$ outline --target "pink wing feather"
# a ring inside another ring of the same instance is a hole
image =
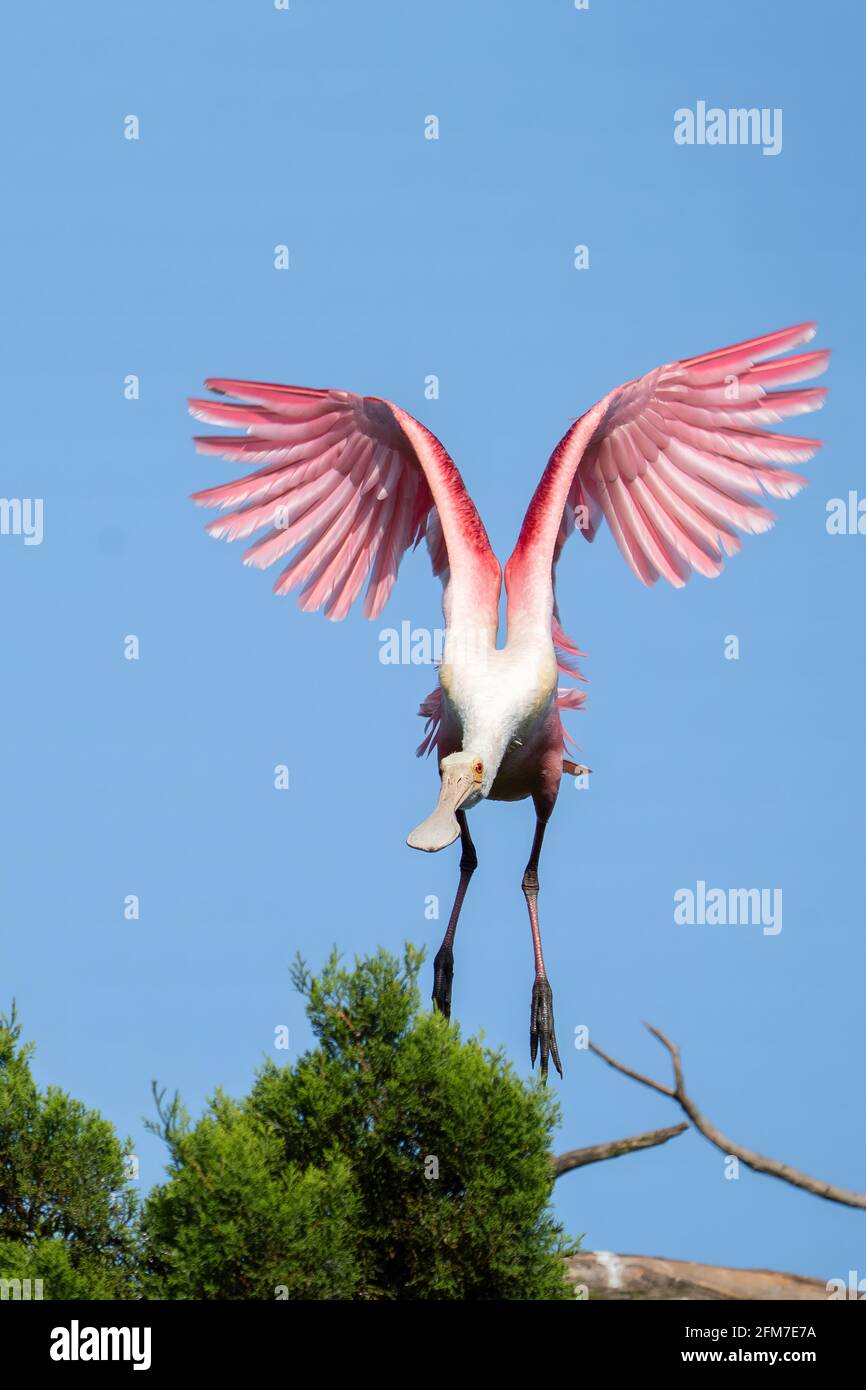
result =
[[[229,511],[208,524],[209,534],[230,540],[248,538],[267,527],[243,555],[246,564],[264,568],[290,557],[273,587],[279,595],[301,586],[299,604],[305,611],[322,609],[331,620],[344,619],[366,582],[365,616],[376,619],[390,595],[403,554],[426,535],[434,571],[449,589],[449,604],[496,612],[501,574],[483,526],[456,467],[439,441],[418,421],[388,401],[345,392],[215,378],[205,382],[208,389],[235,400],[190,400],[190,412],[201,421],[247,431],[242,434],[197,437],[198,451],[258,465],[252,473],[193,495],[197,504]]]
[[[662,577],[675,586],[683,585],[693,570],[713,578],[723,569],[723,557],[741,549],[738,532],[757,533],[771,528],[776,518],[758,499],[792,497],[807,481],[779,464],[796,465],[811,457],[821,445],[817,440],[767,431],[764,426],[820,408],[827,392],[821,388],[783,389],[825,371],[830,352],[814,351],[765,362],[811,340],[816,325],[805,323],[716,351],[663,366],[614,390],[571,427],[554,451],[531,502],[506,572],[510,609],[542,615],[552,604],[552,572],[563,545],[578,523],[590,541],[603,517],[632,571],[647,586]]]

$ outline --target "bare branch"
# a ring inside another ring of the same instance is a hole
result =
[[[590,1050],[597,1055],[610,1066],[646,1086],[651,1088],[672,1099],[676,1099],[676,1091],[630,1068],[613,1058],[605,1052],[596,1044],[590,1041],[588,1045]]]
[[[698,1131],[713,1145],[727,1156],[733,1156],[750,1169],[771,1176],[822,1198],[855,1208],[866,1210],[866,1194],[858,1193],[812,1177],[784,1163],[767,1157],[733,1142],[720,1132],[702,1113],[686,1091],[679,1048],[659,1030],[646,1023],[648,1030],[667,1051],[671,1059],[674,1075],[674,1087],[670,1088],[622,1064],[591,1042],[589,1048],[610,1066],[642,1084],[675,1100]]]
[[[577,1149],[552,1157],[555,1179],[573,1169],[666,1143],[689,1128],[687,1123],[683,1122],[676,1125],[647,1132],[637,1135]]]

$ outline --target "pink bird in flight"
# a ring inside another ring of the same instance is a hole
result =
[[[632,572],[647,586],[661,577],[681,587],[693,571],[713,578],[742,544],[737,533],[763,533],[775,520],[762,498],[790,498],[806,481],[786,468],[811,458],[820,441],[770,431],[764,427],[822,407],[825,389],[798,385],[827,369],[829,351],[810,351],[784,356],[814,338],[815,324],[805,323],[696,357],[670,362],[611,391],[571,426],[554,449],[530,503],[506,569],[507,641],[497,647],[502,572],[477,511],[451,457],[431,431],[394,403],[349,392],[214,378],[205,386],[221,398],[189,401],[196,419],[245,433],[198,437],[198,450],[257,468],[241,478],[194,494],[196,503],[229,512],[208,523],[209,534],[232,541],[268,528],[245,552],[244,563],[263,569],[290,557],[273,588],[280,595],[300,587],[299,607],[343,620],[366,584],[363,614],[377,619],[391,593],[404,552],[426,538],[434,575],[442,580],[446,632],[437,688],[420,707],[429,724],[418,755],[436,748],[441,781],[436,809],[407,837],[410,847],[435,852],[461,838],[460,878],[450,919],[434,964],[433,1003],[450,1017],[455,932],[466,891],[477,862],[466,813],[484,800],[533,800],[537,824],[522,884],[528,910],[535,962],[529,1049],[546,1081],[549,1056],[562,1074],[554,1026],[553,997],[544,964],[537,906],[539,855],[564,772],[584,771],[569,759],[560,712],[581,706],[583,692],[558,686],[558,671],[576,674],[579,649],[559,624],[555,568],[563,547],[575,529],[591,541],[604,518]]]

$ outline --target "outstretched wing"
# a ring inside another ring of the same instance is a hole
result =
[[[193,399],[188,404],[196,419],[246,432],[196,438],[199,451],[257,467],[241,478],[194,494],[195,503],[227,512],[207,525],[209,534],[229,540],[244,539],[265,531],[244,553],[244,563],[264,569],[289,557],[273,588],[279,595],[300,587],[299,606],[306,611],[322,609],[332,621],[344,618],[366,583],[365,616],[378,617],[391,592],[403,554],[426,536],[434,571],[446,584],[448,605],[483,611],[498,604],[500,571],[483,526],[454,463],[438,440],[417,420],[388,401],[347,392],[215,378],[206,380],[207,389],[235,400]]]
[[[540,611],[551,602],[551,571],[569,534],[579,528],[590,541],[604,518],[631,569],[647,586],[661,577],[680,587],[693,571],[713,577],[723,568],[723,556],[741,549],[738,534],[767,531],[776,518],[763,504],[763,497],[789,498],[807,481],[781,465],[797,465],[814,455],[820,441],[768,431],[765,426],[820,408],[827,391],[794,385],[825,371],[830,352],[813,351],[769,361],[812,339],[816,325],[806,323],[700,356],[666,364],[614,390],[574,424],[555,448],[527,512],[517,545],[506,570],[510,601]]]

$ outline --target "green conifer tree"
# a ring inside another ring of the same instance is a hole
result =
[[[457,1028],[437,1015],[419,1012],[417,978],[422,956],[407,946],[402,963],[382,950],[347,970],[334,952],[317,979],[298,961],[293,981],[304,997],[317,1045],[289,1067],[265,1063],[248,1098],[237,1104],[218,1092],[204,1117],[193,1127],[178,1102],[158,1097],[159,1129],[170,1148],[169,1178],[151,1193],[145,1209],[145,1230],[150,1249],[148,1293],[171,1298],[543,1300],[572,1297],[563,1279],[564,1238],[548,1207],[553,1177],[549,1157],[556,1105],[542,1085],[525,1083],[502,1057],[475,1041],[461,1042]]]
[[[4,1298],[41,1297],[47,1300],[124,1298],[135,1296],[139,1242],[135,1197],[128,1183],[129,1143],[122,1144],[109,1123],[58,1088],[38,1089],[31,1070],[32,1045],[20,1043],[21,1030],[14,1007],[9,1015],[0,1015],[0,1292]]]

